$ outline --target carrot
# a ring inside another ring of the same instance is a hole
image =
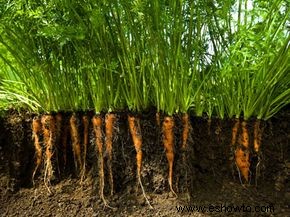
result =
[[[99,193],[102,200],[105,206],[109,207],[104,195],[104,169],[103,150],[103,143],[102,124],[102,117],[99,115],[95,115],[92,120],[94,132],[95,134],[95,143],[97,147],[98,152],[99,168],[99,175],[100,189]]]
[[[44,181],[45,185],[50,193],[51,193],[50,188],[49,190],[50,180],[52,179],[54,171],[53,170],[52,161],[53,151],[55,144],[55,137],[56,133],[55,124],[55,118],[50,114],[46,115],[44,115],[41,120],[42,125],[43,127],[43,131],[44,139],[46,150],[45,152],[46,156],[45,166]]]
[[[236,145],[237,140],[237,136],[240,125],[240,121],[237,117],[235,120],[235,123],[232,129],[232,136],[231,145],[232,147]]]
[[[237,166],[239,169],[239,170],[247,182],[249,181],[249,169],[250,165],[249,158],[249,136],[247,126],[247,122],[244,120],[241,125],[242,125],[242,132],[240,141],[240,145],[235,152],[235,157]]]
[[[260,148],[261,142],[261,137],[262,135],[260,127],[260,119],[258,119],[255,121],[254,130],[254,149],[256,153],[258,153]]]
[[[41,119],[41,122],[43,130],[43,135],[44,143],[46,146],[44,147],[46,147],[49,141],[50,136],[49,123],[50,116],[46,115],[43,115]]]
[[[140,124],[140,119],[139,119],[136,117],[132,116],[128,116],[128,119],[129,127],[133,142],[136,151],[137,169],[137,175],[139,176],[141,175],[142,159],[142,140]]]
[[[59,149],[61,136],[62,120],[62,115],[59,111],[59,113],[57,113],[55,117],[56,123],[56,145],[59,147],[54,150],[58,151]],[[57,160],[59,160],[58,157],[56,158],[57,162],[58,175],[60,175],[59,161]],[[55,154],[58,156],[58,153]]]
[[[34,141],[35,153],[36,160],[35,164],[36,164],[35,168],[33,172],[32,178],[33,186],[34,184],[34,178],[36,173],[38,169],[41,164],[42,160],[42,147],[40,143],[41,124],[41,121],[39,117],[37,116],[35,117],[34,118],[32,124],[32,137]]]
[[[75,163],[75,167],[78,174],[79,173],[81,168],[82,168],[81,152],[80,139],[79,130],[77,124],[77,117],[75,113],[71,116],[70,121],[70,130],[72,143],[74,159]]]
[[[160,112],[157,112],[156,115],[156,122],[158,127],[160,127]]]
[[[105,123],[106,135],[105,139],[106,147],[106,152],[108,155],[108,164],[110,183],[111,192],[111,196],[113,195],[114,187],[113,182],[112,163],[112,148],[114,125],[116,119],[116,115],[112,113],[107,113],[105,119]]]
[[[186,150],[187,146],[187,142],[189,134],[190,125],[189,120],[189,116],[186,112],[184,115],[183,113],[182,120],[183,126],[182,141],[182,150]]]
[[[62,120],[62,115],[61,113],[57,113],[56,117],[55,115],[56,123],[56,133],[57,141],[61,140],[60,139],[61,134]]]
[[[187,145],[189,134],[189,132],[191,128],[189,119],[189,115],[186,113],[184,113],[182,117],[183,130],[182,135],[182,145],[181,150],[183,151],[182,156],[183,165],[187,165],[186,157],[186,153],[185,152],[187,149],[188,143]],[[186,183],[186,187],[187,189],[188,178],[187,171],[185,171],[184,174],[185,179]]]
[[[263,131],[260,126],[260,119],[256,119],[254,127],[254,151],[256,152],[258,159],[257,165],[256,166],[255,183],[256,187],[258,184],[258,179],[260,175],[260,168],[261,156],[260,149],[262,138],[262,131]]]
[[[64,167],[63,169],[65,170],[67,162],[67,142],[69,131],[70,126],[68,124],[68,120],[65,119],[63,129],[63,134],[61,144],[62,142],[62,147],[63,163],[63,167]]]
[[[84,132],[83,130],[83,160],[82,164],[83,166],[81,174],[81,183],[84,178],[86,169],[86,163],[87,147],[88,143],[89,129],[89,120],[87,115],[84,115],[82,118],[83,128]]]
[[[242,123],[242,138],[241,136],[242,140],[241,141],[243,146],[247,149],[249,148],[249,136],[247,126],[247,122],[244,120]]]
[[[236,151],[237,141],[237,136],[239,131],[240,125],[240,120],[239,118],[235,118],[235,122],[233,128],[232,126],[232,131],[231,146],[230,148],[234,156],[233,159],[236,159],[235,155]],[[232,165],[232,173],[234,176],[234,164],[230,164]],[[237,166],[237,164],[235,161],[235,165]]]
[[[211,118],[208,118],[207,123],[207,130],[209,137],[211,133],[211,129],[212,119]]]
[[[174,131],[173,133],[174,125],[174,121],[173,117],[169,116],[168,116],[164,118],[162,129],[163,133],[163,142],[166,152],[166,154],[169,166],[169,174],[168,179],[171,192],[177,197],[177,194],[174,192],[172,184],[173,182],[173,171],[174,153]]]
[[[248,182],[249,178],[249,153],[241,149],[243,148],[237,148],[237,150],[235,152],[236,163],[239,170],[247,182]]]
[[[222,128],[220,118],[217,123],[218,123],[216,128],[215,133],[217,137],[217,141],[220,145],[221,141],[221,136]]]
[[[142,137],[140,123],[140,119],[137,117],[132,116],[128,115],[128,119],[129,127],[133,142],[136,151],[136,155],[137,173],[138,181],[143,193],[143,195],[147,203],[150,207],[151,208],[153,208],[150,203],[146,195],[141,179],[142,158]]]

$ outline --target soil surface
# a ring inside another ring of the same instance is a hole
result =
[[[249,120],[248,127],[250,135],[251,153],[251,171],[250,184],[240,184],[245,181],[240,177],[233,160],[233,152],[230,146],[232,128],[235,120],[224,120],[212,119],[210,123],[206,118],[191,117],[191,128],[187,151],[181,150],[182,126],[181,115],[175,115],[175,154],[173,187],[178,196],[178,199],[170,192],[167,179],[168,175],[168,165],[162,142],[162,134],[155,120],[155,110],[151,110],[140,114],[143,143],[142,182],[149,201],[153,209],[146,203],[136,176],[136,152],[128,128],[126,112],[117,113],[118,120],[115,127],[112,164],[114,183],[114,191],[111,197],[108,172],[108,156],[104,152],[105,168],[105,183],[104,192],[108,206],[104,206],[104,202],[99,195],[100,190],[98,154],[96,150],[93,129],[90,125],[90,142],[86,159],[86,171],[85,178],[81,181],[75,168],[70,138],[68,135],[67,160],[67,167],[62,161],[62,147],[56,143],[53,161],[54,175],[48,187],[44,183],[44,165],[35,178],[34,187],[32,183],[32,175],[35,165],[34,148],[31,129],[32,120],[35,115],[25,112],[9,111],[5,117],[0,118],[0,216],[173,216],[290,216],[290,108],[288,107],[266,122],[262,122],[263,133],[260,160],[253,151],[253,131],[255,119]],[[82,132],[81,119],[83,113],[78,113],[80,133]],[[70,114],[63,114],[63,124],[67,123]],[[257,163],[261,173],[256,174]]]

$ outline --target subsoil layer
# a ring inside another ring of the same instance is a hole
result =
[[[31,178],[34,167],[34,151],[31,128],[33,114],[23,112],[9,111],[5,117],[0,119],[0,216],[189,216],[290,216],[290,109],[286,108],[267,122],[262,122],[263,132],[260,166],[260,175],[256,176],[256,167],[259,159],[251,151],[251,176],[250,185],[242,184],[233,160],[233,154],[230,146],[231,136],[231,131],[234,121],[213,119],[209,125],[208,119],[191,117],[192,128],[186,152],[181,150],[182,121],[179,115],[175,115],[175,140],[174,189],[178,195],[178,199],[170,192],[167,179],[168,168],[166,156],[162,143],[162,134],[156,124],[154,109],[140,114],[143,143],[142,181],[149,200],[154,209],[149,207],[143,196],[136,177],[136,152],[132,142],[127,123],[127,112],[117,113],[118,120],[116,124],[113,146],[113,157],[112,164],[114,180],[114,194],[110,197],[107,163],[105,167],[105,196],[110,207],[105,206],[99,196],[98,159],[92,127],[90,125],[90,142],[86,159],[87,163],[86,177],[81,183],[75,170],[71,145],[67,147],[68,166],[64,167],[60,159],[62,152],[58,149],[58,158],[54,158],[55,175],[48,190],[43,181],[43,168],[37,176],[33,187]],[[253,145],[253,132],[254,120],[249,120],[250,144]],[[243,208],[239,211],[233,209],[238,206]],[[62,116],[68,118],[70,113]],[[80,123],[79,128],[81,133],[82,128]],[[77,116],[82,117],[81,112]],[[105,163],[107,157],[105,153]]]

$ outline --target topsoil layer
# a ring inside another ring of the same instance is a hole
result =
[[[86,157],[87,165],[85,179],[81,183],[75,170],[71,145],[67,149],[68,158],[66,168],[63,164],[61,146],[56,147],[53,162],[55,174],[48,190],[43,181],[43,169],[37,174],[34,186],[31,179],[35,160],[31,129],[32,113],[10,111],[0,122],[0,216],[170,216],[289,216],[290,210],[289,202],[290,198],[290,108],[281,112],[270,120],[262,123],[263,131],[263,137],[261,150],[260,175],[256,176],[256,167],[259,159],[251,151],[251,176],[250,185],[242,185],[233,158],[233,151],[230,146],[231,138],[231,130],[235,121],[213,119],[209,125],[208,119],[191,117],[192,129],[190,135],[188,148],[185,152],[181,150],[182,121],[180,116],[175,115],[175,142],[174,189],[178,195],[178,199],[170,192],[167,179],[168,168],[166,156],[162,143],[162,135],[156,123],[154,110],[140,114],[143,143],[143,156],[142,179],[143,185],[153,209],[148,206],[136,179],[136,152],[128,128],[126,113],[117,113],[118,118],[113,145],[113,160],[112,164],[114,180],[114,193],[111,197],[108,179],[107,163],[105,167],[105,196],[110,207],[105,207],[99,196],[98,159],[92,127],[90,125],[90,143]],[[254,120],[249,120],[250,145],[253,145],[253,132]],[[239,211],[233,208],[238,206],[243,208]],[[104,158],[106,163],[108,158],[105,153]],[[68,118],[70,114],[62,115]],[[80,123],[79,128],[81,133],[82,128]],[[79,113],[78,118],[83,114]]]

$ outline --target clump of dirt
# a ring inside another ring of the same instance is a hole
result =
[[[289,181],[290,173],[289,157],[290,153],[290,110],[286,109],[269,121],[263,123],[264,130],[261,151],[260,173],[256,187],[255,182],[256,178],[255,169],[257,162],[255,154],[251,153],[251,186],[245,186],[241,184],[237,171],[233,163],[233,154],[230,147],[231,131],[233,124],[233,120],[221,120],[213,118],[210,122],[205,118],[190,117],[192,127],[187,150],[181,150],[182,120],[181,115],[175,115],[175,154],[173,187],[179,197],[175,198],[170,192],[168,184],[168,165],[162,141],[162,134],[156,123],[155,109],[140,114],[143,143],[143,155],[142,180],[145,190],[154,209],[150,209],[143,196],[136,178],[136,152],[129,132],[126,112],[118,112],[113,149],[113,156],[112,163],[114,182],[114,195],[110,197],[108,169],[105,163],[105,195],[112,209],[104,206],[98,194],[98,161],[92,125],[90,125],[89,145],[86,158],[87,166],[86,179],[81,183],[75,170],[71,142],[68,134],[67,167],[63,167],[61,146],[57,146],[58,156],[54,158],[56,168],[58,164],[60,169],[52,183],[51,195],[43,185],[43,173],[37,174],[36,185],[32,186],[32,172],[34,168],[34,151],[31,128],[32,119],[34,115],[26,112],[11,111],[1,120],[0,129],[0,214],[4,216],[128,216],[172,216],[190,214],[194,216],[224,216],[225,214],[216,212],[211,213],[194,210],[181,212],[177,207],[209,206],[230,205],[264,206],[274,205],[274,213],[269,212],[263,214],[267,216],[275,215],[286,216],[290,208],[288,204],[290,187]],[[253,132],[254,120],[249,120],[250,144],[253,144]],[[236,213],[232,212],[225,215],[244,215],[248,213]],[[64,114],[63,118],[67,121],[71,114]],[[252,213],[260,217],[261,213]],[[79,128],[82,133],[82,127],[80,123]],[[104,160],[108,157],[105,153]],[[90,119],[93,114],[89,113]],[[81,117],[82,113],[77,116]]]
[[[2,126],[1,135],[3,143],[2,142],[0,148],[2,151],[4,168],[0,170],[6,172],[9,177],[7,188],[12,191],[17,191],[21,187],[27,187],[31,186],[30,178],[32,173],[34,149],[32,145],[31,138],[31,114],[22,112],[10,111],[7,116],[2,123],[4,123]]]

